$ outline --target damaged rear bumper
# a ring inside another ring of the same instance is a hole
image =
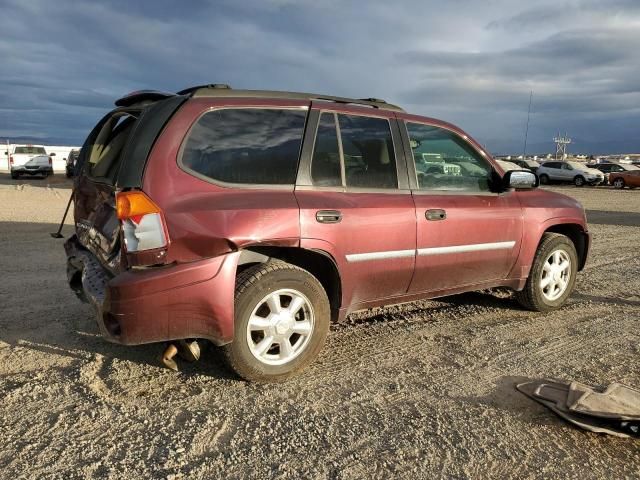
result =
[[[193,338],[206,338],[219,345],[230,342],[233,338],[233,305],[236,267],[239,254],[236,252],[192,263],[125,271],[114,276],[103,267],[94,255],[80,244],[74,235],[64,244],[67,255],[67,274],[70,287],[84,301],[91,304],[95,308],[99,328],[103,336],[110,341],[130,345]]]

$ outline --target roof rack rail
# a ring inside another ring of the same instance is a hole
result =
[[[233,90],[226,85],[213,84],[189,88],[177,93],[180,94],[191,94],[198,97],[239,97],[262,98],[299,99],[313,101],[322,101],[365,106],[380,109],[399,111],[404,111],[403,108],[380,99],[372,98],[357,99],[344,97],[307,93],[280,91],[246,90]]]
[[[210,89],[226,89],[228,90],[232,88],[227,84],[206,84],[204,85],[200,85],[191,87],[181,90],[176,93],[179,95],[187,95],[193,93],[198,90],[207,88]]]

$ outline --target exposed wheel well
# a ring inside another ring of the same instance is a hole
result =
[[[265,262],[272,258],[279,259],[297,266],[308,271],[318,279],[326,291],[331,306],[332,322],[337,320],[342,297],[341,281],[338,269],[334,261],[329,254],[319,251],[288,247],[251,247],[242,250],[238,265],[238,273],[252,265]]]
[[[579,261],[578,270],[582,270],[586,262],[587,253],[586,236],[582,227],[577,224],[560,224],[549,227],[545,232],[545,233],[549,232],[561,234],[567,236],[573,243],[576,249]]]

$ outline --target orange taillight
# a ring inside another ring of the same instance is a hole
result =
[[[160,213],[161,209],[144,193],[140,191],[128,191],[126,192],[118,192],[116,195],[116,205],[117,215],[120,220],[135,218],[139,218],[147,214]]]

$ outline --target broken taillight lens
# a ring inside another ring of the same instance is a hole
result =
[[[126,251],[132,253],[163,248],[168,245],[168,237],[161,209],[144,193],[140,191],[130,191],[126,192],[117,192],[116,197],[116,203],[117,215],[122,225]]]

